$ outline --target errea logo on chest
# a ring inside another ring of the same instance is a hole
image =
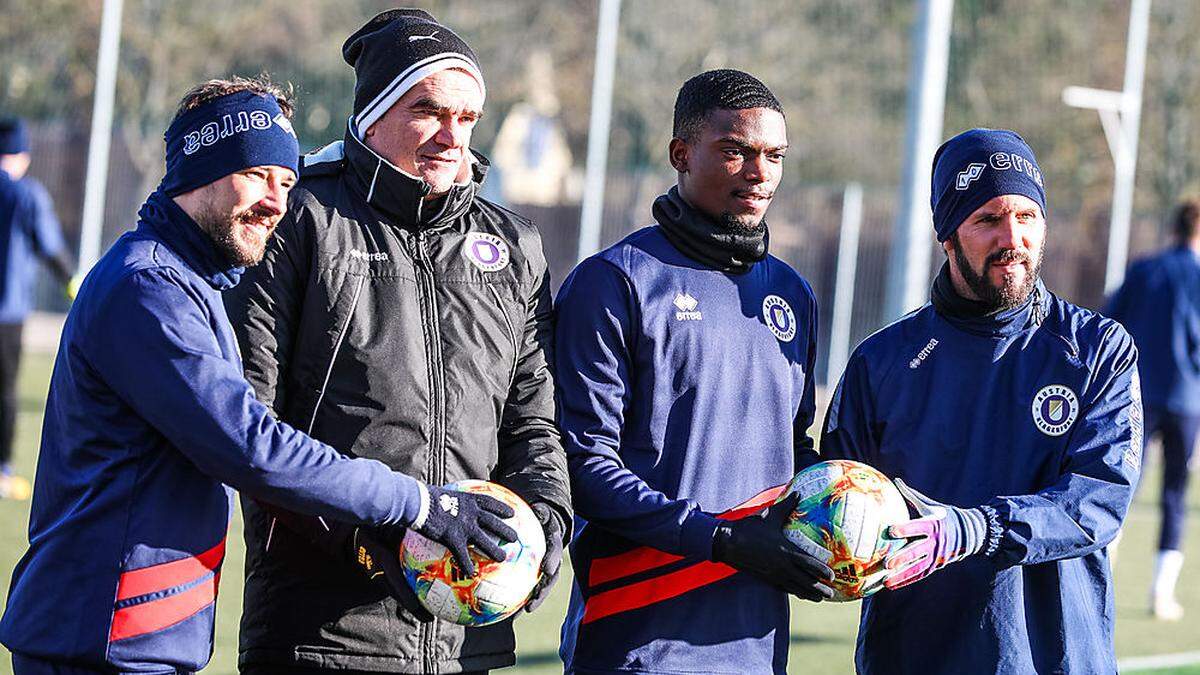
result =
[[[698,300],[686,292],[679,292],[675,297],[673,303],[677,310],[675,314],[676,321],[697,321],[702,320],[702,313],[697,309],[698,305]]]

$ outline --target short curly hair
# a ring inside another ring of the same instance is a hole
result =
[[[693,140],[712,111],[720,109],[729,110],[741,110],[755,108],[768,108],[783,115],[784,111],[779,101],[765,84],[750,74],[735,69],[715,69],[696,75],[684,83],[679,92],[674,106],[673,135],[685,141]]]
[[[288,83],[281,85],[275,83],[264,73],[252,78],[247,78],[235,75],[228,79],[212,79],[192,87],[182,98],[175,115],[176,119],[189,111],[216,99],[230,94],[246,91],[274,97],[286,119],[292,119],[295,108],[292,85]]]

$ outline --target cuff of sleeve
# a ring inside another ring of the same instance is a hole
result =
[[[709,514],[696,510],[684,521],[680,536],[680,542],[681,552],[686,556],[696,556],[708,560],[712,560],[713,540],[717,527],[721,521]]]
[[[417,514],[412,520],[409,527],[413,529],[419,529],[424,525],[429,513],[430,505],[430,498],[428,488],[423,482],[413,480],[417,486],[419,493],[419,506]]]
[[[996,509],[988,505],[982,505],[977,508],[983,513],[986,523],[986,535],[981,550],[986,557],[993,557],[999,548],[1003,533],[1003,527],[998,513]]]

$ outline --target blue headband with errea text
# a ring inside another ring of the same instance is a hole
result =
[[[220,97],[191,110],[174,120],[164,135],[166,146],[166,173],[158,189],[172,197],[206,185],[225,176],[254,166],[277,166],[289,169],[298,174],[299,146],[291,124],[273,96],[243,91]]]

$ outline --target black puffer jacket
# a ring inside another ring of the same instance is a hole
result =
[[[350,135],[306,158],[300,181],[263,263],[251,269],[226,302],[241,345],[246,374],[261,399],[284,420],[346,453],[380,459],[392,468],[437,486],[465,478],[489,478],[510,487],[527,501],[551,505],[570,530],[570,500],[564,453],[555,424],[553,381],[548,365],[552,331],[550,287],[540,236],[532,223],[477,196],[487,162],[478,155],[471,182],[455,186],[435,211],[427,208],[424,183],[398,171]],[[379,585],[327,550],[340,550],[338,541],[323,548],[276,521],[259,506],[245,499],[247,557],[245,599],[240,638],[240,662],[396,672],[454,672],[502,667],[515,662],[511,621],[469,630],[440,621],[421,625]]]

